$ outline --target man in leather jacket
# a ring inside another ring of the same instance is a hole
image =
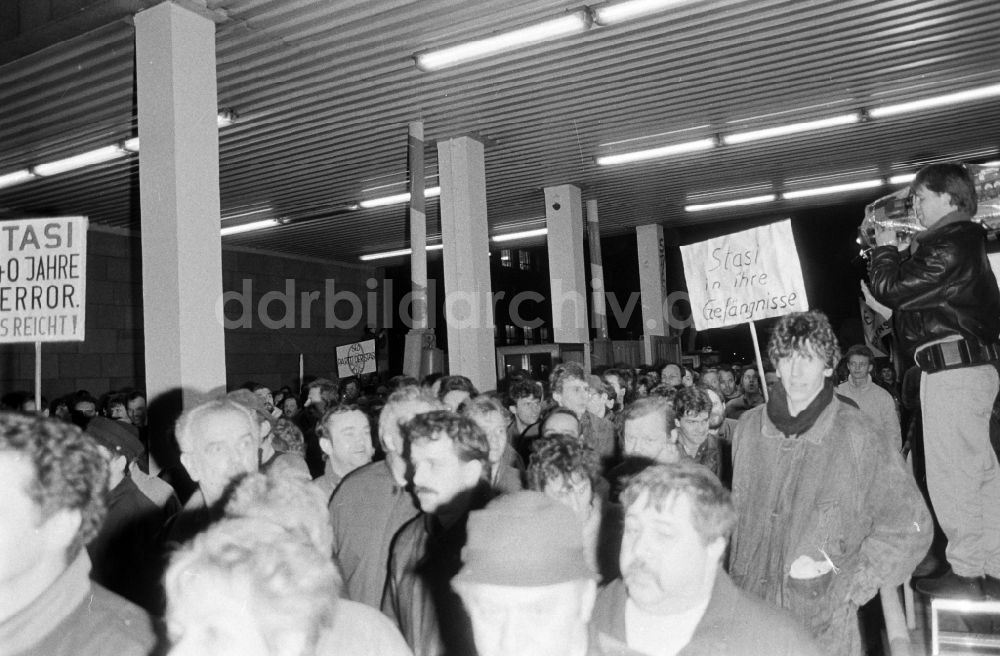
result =
[[[983,227],[969,220],[977,212],[976,188],[965,166],[941,162],[921,169],[912,183],[916,216],[926,230],[915,235],[911,243],[898,243],[895,230],[878,232],[869,270],[872,296],[894,311],[895,331],[905,352],[913,354],[922,371],[921,394],[928,488],[938,519],[948,539],[947,555],[952,570],[939,578],[918,580],[917,588],[925,594],[969,598],[1000,597],[1000,466],[990,440],[990,416],[999,390],[997,361],[1000,357],[1000,291],[986,255]]]

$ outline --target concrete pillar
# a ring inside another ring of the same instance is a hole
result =
[[[591,318],[595,331],[592,350],[592,366],[613,365],[613,348],[608,336],[607,313],[598,211],[598,205],[595,199],[586,200],[586,220],[588,236],[588,248],[590,256],[591,292]]]
[[[554,343],[589,344],[583,240],[584,221],[580,188],[571,184],[545,188],[547,238],[551,291]]]
[[[179,389],[185,407],[198,402],[202,394],[225,390],[226,379],[224,331],[217,305],[222,299],[222,286],[215,38],[215,25],[210,19],[168,1],[135,14],[138,129],[141,147],[139,185],[140,191],[146,390],[151,402],[166,392]]]
[[[636,226],[637,248],[644,340],[646,348],[646,361],[652,363],[654,359],[649,337],[654,336],[666,336],[667,330],[663,313],[664,302],[667,296],[663,228],[658,224]]]
[[[438,169],[441,188],[440,209],[443,249],[445,308],[450,373],[466,375],[481,390],[495,389],[497,384],[494,339],[494,327],[487,216],[484,144],[467,136],[438,142]]]
[[[408,151],[410,202],[411,287],[413,326],[406,336],[404,348],[403,374],[420,378],[431,371],[424,371],[425,352],[435,346],[434,332],[429,329],[427,277],[424,151],[424,128],[422,120],[409,123],[408,134]]]

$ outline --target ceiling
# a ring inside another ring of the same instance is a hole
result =
[[[474,134],[485,142],[488,215],[493,233],[543,225],[545,186],[572,183],[598,203],[602,235],[626,234],[636,225],[656,222],[678,226],[831,203],[829,197],[783,202],[768,206],[686,214],[682,206],[708,192],[731,189],[784,189],[811,177],[818,184],[912,171],[917,163],[936,158],[995,159],[1000,141],[1000,98],[622,166],[597,166],[595,156],[826,117],[1000,82],[1000,11],[995,0],[709,0],[684,2],[670,9],[612,27],[594,25],[584,33],[428,74],[415,67],[412,54],[555,17],[581,6],[580,0],[211,0],[206,8],[216,20],[218,106],[235,110],[240,119],[220,132],[220,180],[223,217],[249,212],[290,219],[288,225],[226,238],[226,243],[351,262],[363,254],[407,245],[407,207],[349,210],[362,198],[405,190],[407,124],[425,121],[427,174],[436,174],[436,140]],[[119,141],[136,135],[133,13],[156,2],[132,0],[0,0],[0,174]],[[138,156],[0,189],[0,206],[6,214],[84,214],[102,225],[139,228]],[[437,200],[428,201],[428,233],[438,234]],[[879,189],[856,192],[860,201],[887,193]]]

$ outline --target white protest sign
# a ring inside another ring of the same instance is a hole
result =
[[[789,220],[680,247],[695,327],[699,330],[731,326],[809,309],[808,302]]]
[[[376,372],[375,339],[363,341],[336,347],[336,354],[339,378],[343,378]]]
[[[86,217],[53,218],[8,220],[0,222],[0,343],[29,342],[82,341],[85,336],[86,265],[86,250],[88,221]]]

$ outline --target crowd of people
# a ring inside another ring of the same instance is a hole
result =
[[[616,366],[588,374],[579,362],[558,362],[544,381],[513,371],[494,390],[480,391],[463,375],[377,380],[312,379],[299,393],[252,383],[186,410],[170,426],[178,457],[159,461],[141,393],[129,389],[96,399],[84,391],[36,408],[23,394],[5,395],[0,420],[0,477],[13,483],[0,505],[0,654],[183,654],[305,656],[340,653],[433,656],[586,656],[602,654],[851,656],[866,652],[857,611],[881,590],[904,583],[928,556],[935,529],[926,499],[902,454],[914,435],[904,393],[864,345],[843,352],[824,314],[812,311],[784,315],[772,330],[764,363],[689,367],[671,361],[644,368]],[[951,515],[942,519],[955,572],[929,579],[932,593],[994,598],[991,556],[969,550]]]

